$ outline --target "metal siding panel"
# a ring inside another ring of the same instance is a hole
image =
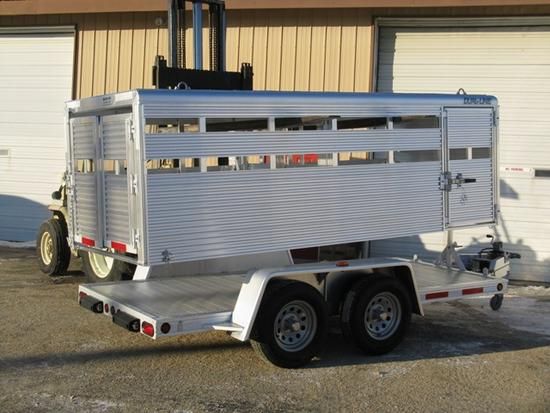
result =
[[[76,207],[71,210],[75,211],[75,234],[81,236],[86,236],[92,239],[96,240],[97,216],[96,176],[94,173],[85,174],[79,173],[74,173],[75,183],[75,190],[74,194]]]
[[[122,91],[130,89],[130,84],[132,68],[133,32],[133,21],[134,15],[131,13],[125,13],[121,15],[121,19],[120,42],[118,54],[118,66],[117,89],[118,90]]]
[[[127,175],[121,175],[105,174],[105,236],[106,240],[121,242],[128,244],[130,243],[130,224],[128,200],[129,201]]]
[[[134,18],[132,46],[131,75],[130,80],[130,88],[142,88],[143,86],[145,55],[146,23],[146,16],[142,13],[135,13]]]
[[[237,137],[234,132],[222,133],[190,134],[186,136],[175,134],[164,134],[150,135],[146,137],[146,159],[162,159],[176,157],[226,156],[275,154],[315,153],[322,154],[343,151],[357,152],[374,151],[441,149],[441,134],[439,129],[415,129],[405,130],[400,130],[340,131],[336,132],[330,131],[262,132],[256,132],[240,133]]]
[[[79,71],[77,74],[80,78],[79,91],[78,98],[88,97],[93,95],[93,76],[95,68],[94,63],[95,33],[95,14],[87,14],[84,18],[79,33],[79,37],[83,38],[79,48],[81,54]]]
[[[281,57],[283,44],[282,43],[282,27],[284,23],[280,10],[273,10],[270,14],[268,18],[269,23],[268,30],[267,61],[266,84],[266,90],[279,90],[281,86]]]
[[[104,94],[105,91],[107,60],[107,49],[108,27],[108,15],[104,14],[96,14],[95,40],[94,42],[93,87],[92,94],[97,95]]]
[[[254,90],[265,90],[266,86],[267,55],[268,51],[267,47],[268,43],[268,21],[266,13],[256,11],[254,15],[254,40],[252,56],[252,62],[254,74]]]
[[[0,104],[0,149],[8,149],[8,156],[0,158],[0,240],[26,241],[34,239],[40,223],[51,214],[47,209],[47,205],[51,203],[51,192],[59,186],[65,163],[64,126],[63,122],[64,110],[63,102],[71,98],[73,69],[74,35],[0,35],[0,85],[2,98]],[[21,61],[10,57],[15,55],[24,56],[32,56],[32,64],[22,66]],[[14,19],[13,24],[20,24],[19,19]]]
[[[254,34],[254,14],[250,11],[242,11],[240,17],[238,56],[238,61],[239,65],[244,62],[251,63],[253,58]]]
[[[239,41],[239,30],[240,14],[238,11],[230,10],[227,13],[226,46],[226,70],[231,71],[236,71],[240,70],[240,63],[238,60],[239,53],[238,49]],[[187,44],[189,45],[187,54],[192,54],[192,47],[191,36],[189,36]],[[189,29],[186,33],[192,33]],[[192,65],[187,67],[193,67]]]
[[[342,12],[341,47],[339,62],[340,67],[339,70],[340,75],[339,82],[339,90],[352,92],[355,88],[355,66],[356,52],[357,30],[357,16],[354,10],[349,11],[347,10]]]
[[[283,16],[284,24],[282,30],[282,37],[281,70],[281,81],[280,90],[287,90],[291,91],[296,90],[295,82],[296,66],[297,38],[297,14],[291,11],[285,11]]]
[[[84,117],[80,118],[71,119],[71,132],[73,144],[73,152],[75,160],[82,159],[95,159],[96,155],[95,138],[93,129],[96,120],[92,117]]]
[[[118,115],[110,115],[102,117],[103,149],[103,159],[114,160],[123,160],[127,159],[126,152],[126,121],[129,117],[128,113]]]
[[[369,239],[383,238],[390,234],[410,234],[441,229],[442,194],[437,185],[424,178],[431,175],[438,176],[440,169],[439,161],[413,164],[383,164],[354,167],[322,168],[295,168],[276,170],[257,170],[250,173],[224,173],[164,174],[149,175],[147,179],[149,259],[151,264],[161,264],[166,249],[175,261],[193,260],[331,244]]]
[[[372,67],[373,30],[372,17],[364,10],[358,10],[357,13],[358,18],[356,50],[355,53],[356,57],[355,62],[355,72],[354,91],[359,92],[364,92],[371,91]]]
[[[119,63],[121,28],[122,27],[121,16],[119,13],[108,14],[108,24],[107,54],[106,61],[105,90],[106,93],[112,93],[118,91]]]
[[[328,19],[326,14],[327,12],[323,10],[314,10],[311,12],[312,18],[311,60],[310,68],[311,67],[309,86],[308,90],[315,91],[324,91],[325,66],[326,38]]]
[[[158,53],[159,30],[154,21],[152,14],[145,14],[146,22],[144,52],[144,57],[143,76],[142,85],[146,88],[153,88],[152,79],[152,67],[155,61],[155,57]]]
[[[305,91],[309,90],[310,73],[311,69],[310,63],[312,50],[312,19],[309,10],[308,12],[301,10],[297,12],[298,16],[298,21],[296,47],[295,81],[295,89]]]
[[[548,47],[550,43],[550,27],[540,26],[524,27],[517,23],[511,27],[439,28],[410,28],[380,27],[378,91],[403,92],[454,92],[461,86],[469,93],[489,93],[498,97],[500,106],[499,152],[501,167],[550,168],[546,131],[550,128],[546,105],[550,100],[550,79]],[[547,192],[542,187],[548,186],[548,181],[542,178],[503,176],[500,181],[501,197],[501,224],[494,230],[511,250],[517,250],[523,254],[522,260],[512,261],[512,277],[550,282],[550,224],[545,220],[548,213]],[[432,252],[442,249],[445,239],[421,236],[420,241],[403,241],[372,244],[375,251],[387,253],[392,251],[409,255],[415,250]],[[454,232],[458,243],[485,242],[485,231],[463,230]],[[538,229],[539,237],[530,236],[528,229],[532,226]]]
[[[337,14],[330,17],[326,32],[326,44],[325,59],[324,63],[325,67],[324,80],[324,91],[338,91],[339,87],[340,69],[340,57],[341,35],[341,17]]]

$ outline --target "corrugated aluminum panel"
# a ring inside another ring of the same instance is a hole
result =
[[[81,118],[77,118],[71,119],[71,131],[73,150],[73,155],[75,160],[92,159],[96,159],[96,146],[95,139],[96,117],[83,117]]]
[[[490,148],[492,145],[493,123],[493,111],[491,108],[487,109],[457,108],[449,108],[447,111],[447,131],[448,147],[452,149],[455,148],[462,148],[471,147],[475,148],[484,147]]]
[[[39,33],[15,34],[18,29],[13,29],[11,34],[0,34],[0,240],[24,241],[33,240],[42,221],[51,215],[46,206],[52,202],[50,193],[59,187],[65,166],[64,102],[71,98],[74,54],[74,33],[44,35]]]
[[[97,205],[96,182],[96,177],[94,173],[75,173],[74,176],[74,200],[75,208],[71,209],[75,212],[75,233],[79,236],[85,236],[95,240],[96,236],[97,220]]]
[[[532,26],[525,26],[525,21],[510,19],[500,22],[509,27],[483,27],[484,23],[469,28],[447,22],[441,27],[399,27],[395,21],[393,27],[380,27],[378,66],[378,92],[413,92],[455,93],[461,87],[469,93],[488,93],[498,97],[500,106],[499,145],[500,169],[515,168],[512,172],[502,174],[500,182],[501,223],[494,231],[474,229],[455,231],[456,242],[463,245],[486,243],[485,233],[491,232],[499,236],[507,248],[522,253],[522,259],[512,261],[512,278],[550,282],[550,204],[548,200],[550,181],[546,178],[535,178],[533,168],[550,170],[550,145],[548,140],[550,100],[550,79],[548,46],[550,42],[550,27],[540,22]],[[438,233],[407,240],[372,243],[373,252],[377,254],[412,256],[415,252],[427,257],[441,250],[445,244],[445,237]]]
[[[439,116],[443,105],[463,105],[463,98],[446,95],[424,95],[421,100],[418,96],[406,95],[384,94],[377,95],[354,93],[302,93],[230,91],[211,91],[205,92],[190,90],[175,91],[163,90],[139,90],[139,98],[143,106],[144,117],[165,119],[176,118],[196,118],[197,116],[222,118],[286,116],[352,116],[361,117],[367,114],[371,117],[382,116],[433,115]]]
[[[128,244],[130,240],[130,228],[128,184],[126,175],[105,174],[105,195],[104,199],[105,207],[105,240],[121,242]]]
[[[103,148],[103,159],[108,160],[122,160],[126,159],[126,120],[130,116],[127,114],[120,114],[116,115],[101,116],[101,125]]]
[[[463,185],[459,188],[454,188],[449,194],[449,221],[452,226],[466,226],[484,223],[494,223],[494,197],[492,164],[492,160],[488,158],[486,159],[458,160],[449,162],[449,169],[453,176],[462,173],[465,178],[472,178],[476,179],[476,183],[468,183]]]
[[[185,135],[177,134],[163,134],[147,135],[146,140],[146,159],[156,159],[176,157],[225,156],[255,155],[262,154],[319,153],[331,153],[341,151],[378,151],[440,149],[441,145],[441,132],[439,128],[429,129],[344,131],[317,130],[313,131],[267,132],[249,132],[237,135],[233,132],[221,132],[200,134],[194,133]]]
[[[147,179],[149,264],[161,264],[166,253],[175,261],[181,261],[210,258],[383,238],[400,234],[410,234],[442,230],[442,194],[437,183],[441,167],[439,162],[366,165],[341,167],[292,168],[276,170],[257,170],[237,172],[227,172],[149,175]]]

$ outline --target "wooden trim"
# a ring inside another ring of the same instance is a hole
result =
[[[293,0],[226,0],[227,9],[280,9],[361,8],[413,8],[442,7],[513,6],[550,5],[550,0],[419,0],[415,1],[405,0],[303,0],[299,1]],[[0,0],[0,15],[27,15],[50,14],[83,13],[128,12],[153,11],[165,11],[167,7],[167,0],[33,0]]]

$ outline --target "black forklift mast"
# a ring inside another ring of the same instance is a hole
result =
[[[159,89],[172,88],[186,89],[237,90],[252,90],[253,84],[253,75],[252,66],[248,63],[242,63],[240,72],[230,72],[225,70],[225,5],[223,0],[168,0],[168,12],[169,50],[168,61],[162,56],[156,56],[153,68],[153,85]],[[194,68],[186,68],[186,41],[185,37],[186,21],[186,13],[185,6],[187,2],[192,3],[193,29]],[[210,70],[203,70],[202,35],[203,4],[208,5]]]

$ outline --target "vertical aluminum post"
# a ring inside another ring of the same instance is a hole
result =
[[[193,33],[194,55],[194,68],[198,70],[203,70],[202,38],[202,3],[199,1],[195,1],[193,4]]]
[[[178,12],[178,0],[168,0],[169,5],[168,10],[168,39],[169,43],[168,48],[169,49],[168,56],[168,67],[177,67],[178,42],[177,39],[178,24],[177,20]]]

